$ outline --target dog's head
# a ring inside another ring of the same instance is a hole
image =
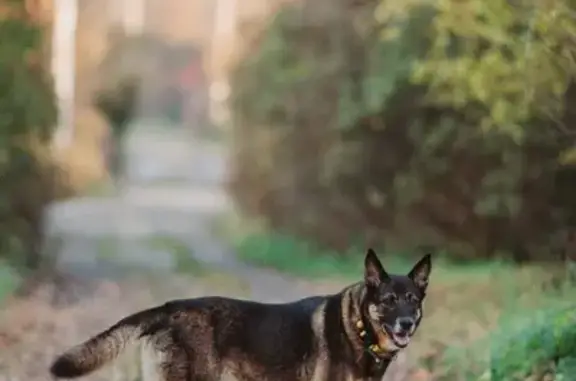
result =
[[[365,275],[366,297],[363,304],[363,313],[372,326],[380,346],[387,351],[395,351],[408,345],[422,318],[422,302],[426,294],[426,290],[431,269],[431,258],[429,253],[418,261],[407,275],[388,274],[384,268],[373,250],[369,249],[365,258]]]

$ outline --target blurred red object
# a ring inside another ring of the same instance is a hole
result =
[[[203,77],[202,69],[200,63],[196,60],[192,60],[192,62],[184,68],[180,74],[179,79],[179,83],[184,89],[188,90],[192,90],[201,84]]]

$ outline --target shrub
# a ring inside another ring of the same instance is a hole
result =
[[[0,258],[22,268],[35,268],[39,266],[42,237],[42,218],[44,206],[54,198],[57,190],[58,172],[50,162],[42,160],[40,153],[49,144],[55,124],[56,112],[52,85],[41,65],[42,29],[26,16],[23,1],[14,1],[4,5],[5,12],[0,18],[0,198]]]
[[[263,217],[272,229],[322,244],[342,253],[358,237],[369,244],[406,247],[421,245],[441,246],[456,259],[504,256],[520,261],[561,258],[548,250],[553,237],[576,226],[576,206],[568,192],[576,183],[576,168],[558,160],[574,146],[570,130],[576,115],[566,105],[574,100],[573,67],[569,58],[574,50],[570,5],[561,0],[547,4],[472,1],[465,4],[453,0],[431,5],[427,2],[369,1],[362,2],[311,0],[286,6],[253,42],[233,76],[232,105],[236,147],[231,191],[245,215]],[[459,18],[462,11],[470,18]],[[550,16],[549,6],[557,10]]]
[[[575,305],[561,308],[552,308],[546,311],[534,311],[522,319],[518,318],[493,335],[498,339],[493,342],[491,354],[491,371],[492,381],[505,381],[524,380],[531,375],[534,379],[541,380],[546,374],[554,375],[556,379],[570,380],[576,369],[576,316],[574,312]]]

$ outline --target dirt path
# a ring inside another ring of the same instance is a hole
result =
[[[57,204],[49,210],[47,228],[52,246],[57,247],[57,264],[60,270],[93,286],[89,291],[80,292],[83,300],[65,308],[49,306],[50,289],[28,300],[15,300],[0,323],[0,380],[46,380],[45,368],[55,352],[100,330],[128,313],[172,298],[191,297],[209,294],[219,294],[275,302],[292,300],[314,293],[333,292],[339,285],[311,284],[287,278],[275,273],[249,267],[239,262],[226,246],[212,235],[213,219],[231,206],[223,190],[222,184],[226,175],[225,151],[212,143],[194,141],[183,131],[173,129],[161,131],[153,126],[138,127],[128,143],[128,175],[121,193],[112,196],[80,198]],[[92,376],[86,380],[133,380],[138,374],[138,362],[132,354],[118,365]]]

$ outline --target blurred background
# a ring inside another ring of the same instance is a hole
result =
[[[0,381],[47,380],[47,366],[56,353],[100,331],[127,314],[172,299],[217,294],[272,302],[287,301],[312,294],[336,292],[361,278],[365,247],[376,247],[388,271],[406,272],[425,251],[434,253],[434,268],[422,326],[413,342],[389,371],[386,380],[571,380],[576,371],[576,316],[574,312],[576,241],[576,99],[576,4],[568,0],[62,0],[1,0],[0,15]],[[150,381],[136,350],[87,380]]]

